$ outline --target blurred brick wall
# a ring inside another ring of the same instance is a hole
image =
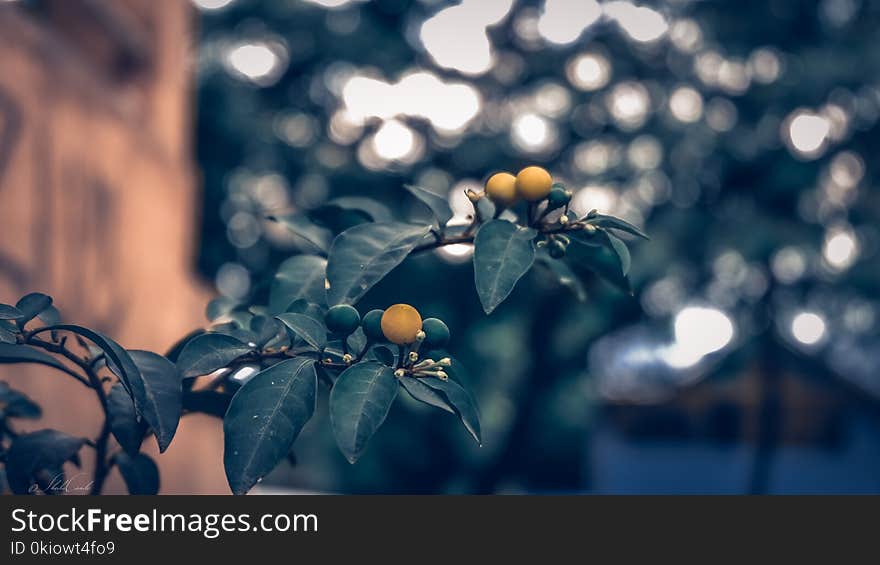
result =
[[[193,118],[191,65],[194,15],[187,0],[47,0],[30,8],[0,1],[0,300],[10,304],[28,290],[52,294],[65,320],[95,327],[113,336],[127,348],[162,351],[200,323],[208,291],[193,276],[197,196],[191,144]],[[222,472],[222,440],[219,422],[199,417],[187,417],[169,451],[159,458],[164,493],[227,492]],[[97,402],[89,392],[62,375],[19,365],[0,367],[0,375],[42,403],[46,414],[34,427],[52,427],[94,438],[100,425]],[[109,483],[110,492],[124,489],[117,475]],[[90,467],[91,452],[83,455]],[[155,441],[146,443],[155,453]]]

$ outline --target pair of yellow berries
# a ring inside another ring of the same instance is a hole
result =
[[[512,205],[520,198],[530,202],[537,202],[547,197],[551,190],[553,182],[550,173],[546,170],[537,166],[531,166],[523,169],[515,176],[506,172],[497,173],[490,177],[486,183],[485,189],[488,196],[495,204],[507,207]]]

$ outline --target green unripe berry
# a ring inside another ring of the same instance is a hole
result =
[[[569,203],[571,199],[571,192],[560,186],[554,186],[548,195],[548,210],[552,210],[560,208]]]
[[[424,319],[422,328],[426,336],[422,346],[426,349],[437,349],[445,347],[449,341],[450,337],[450,332],[448,327],[442,320],[435,318]]]
[[[557,239],[555,239],[550,242],[548,249],[550,256],[557,259],[564,257],[566,252],[566,246],[564,242]]]
[[[365,336],[372,342],[380,342],[385,340],[385,339],[381,326],[381,320],[385,310],[379,309],[375,309],[368,312],[363,316],[362,322],[362,326]]]
[[[327,312],[325,316],[325,322],[329,330],[334,333],[347,336],[354,332],[360,324],[360,316],[357,310],[349,305],[344,304],[331,307]]]

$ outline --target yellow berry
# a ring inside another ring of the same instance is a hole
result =
[[[551,190],[553,182],[550,173],[541,167],[531,166],[523,169],[516,175],[516,191],[519,196],[531,202],[539,201],[547,197]]]
[[[506,207],[511,205],[517,201],[516,178],[512,174],[505,172],[500,172],[491,176],[486,183],[485,189],[488,196],[495,204]]]
[[[386,309],[381,319],[381,329],[386,338],[391,342],[400,345],[410,344],[416,341],[417,335],[422,330],[422,320],[418,311],[412,306],[405,304],[396,304]]]

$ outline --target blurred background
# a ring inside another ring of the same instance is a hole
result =
[[[546,271],[534,269],[495,314],[484,316],[473,288],[469,246],[455,246],[409,260],[364,297],[360,311],[404,301],[447,322],[454,333],[450,349],[470,370],[469,382],[481,407],[485,445],[476,447],[452,417],[408,402],[397,403],[364,457],[353,467],[335,450],[325,410],[319,412],[295,444],[297,465],[281,465],[260,488],[267,492],[436,493],[880,493],[880,325],[878,321],[878,172],[871,158],[880,151],[880,51],[876,47],[880,0],[735,2],[682,0],[649,3],[583,0],[0,0],[0,208],[5,236],[0,244],[0,288],[7,303],[27,289],[53,293],[68,318],[107,330],[129,347],[164,349],[191,328],[206,324],[201,309],[213,294],[244,302],[266,300],[266,281],[285,257],[311,249],[265,216],[309,208],[341,195],[375,196],[402,218],[425,214],[401,187],[410,182],[447,195],[461,223],[471,208],[462,190],[479,187],[491,173],[540,163],[574,191],[575,210],[613,213],[645,228],[653,240],[633,243],[632,297],[586,274],[587,301],[580,303]],[[220,425],[208,418],[187,418],[162,464],[163,492],[223,492]],[[50,412],[56,385],[28,372],[28,389]],[[88,398],[79,410],[51,417],[90,429]]]

